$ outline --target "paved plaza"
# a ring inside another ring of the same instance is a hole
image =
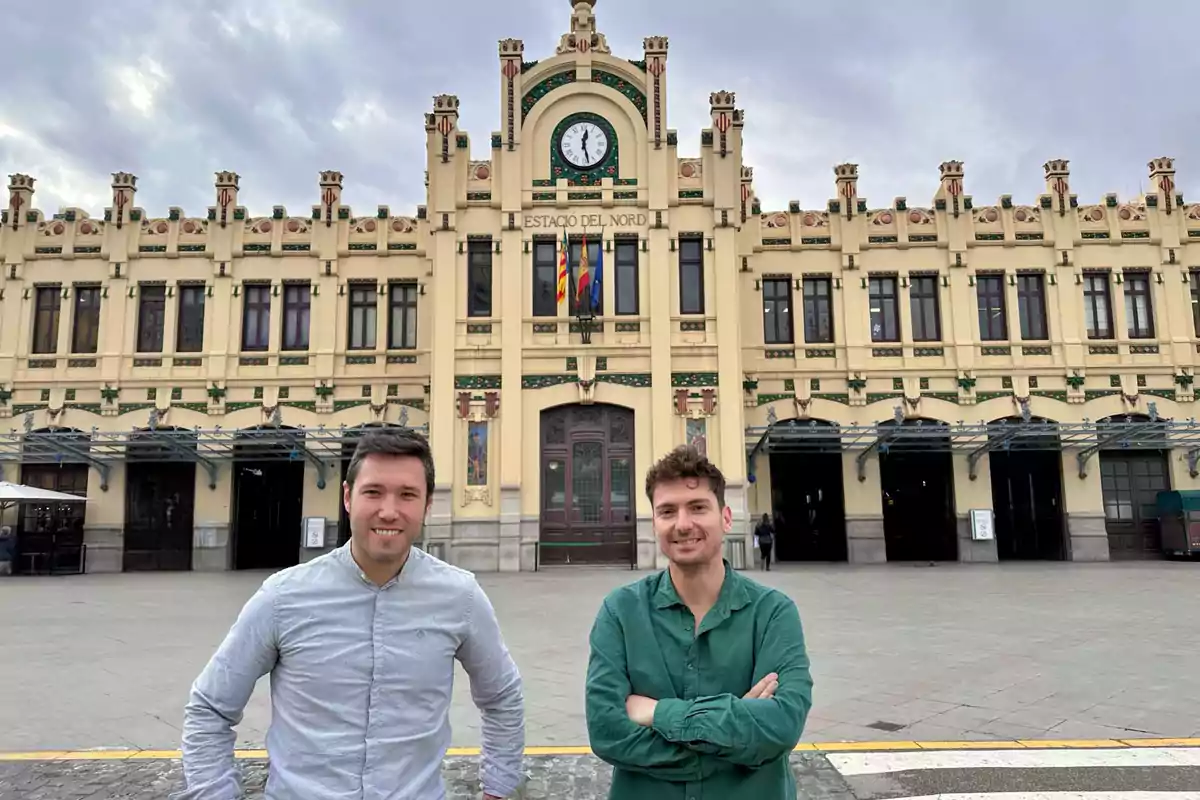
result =
[[[895,797],[871,773],[843,776],[835,754],[820,751],[838,743],[991,742],[1010,747],[1029,740],[1130,740],[1200,737],[1200,697],[1194,689],[1200,646],[1195,620],[1197,564],[1156,562],[1109,564],[787,566],[751,575],[795,598],[805,623],[815,681],[814,706],[802,741],[821,749],[795,754],[796,769],[816,797]],[[188,687],[265,573],[99,575],[0,579],[0,751],[176,750]],[[559,569],[532,574],[481,574],[525,681],[529,745],[560,749],[531,759],[531,797],[556,797],[555,780],[572,782],[571,797],[591,797],[578,787],[607,785],[607,768],[589,756],[570,756],[562,748],[587,744],[583,699],[588,629],[604,593],[643,574],[626,570]],[[173,782],[179,763],[172,759],[0,761],[0,797],[88,797],[29,786],[104,785],[100,775],[151,787]],[[1200,788],[1199,763],[1118,763],[1129,787]],[[479,744],[479,720],[460,670],[452,713],[455,747],[472,748]],[[239,731],[239,748],[261,748],[270,717],[265,679],[256,690]],[[447,761],[448,780],[473,781],[474,760],[456,755]],[[261,761],[246,760],[251,785],[263,773]],[[1067,773],[1087,776],[1096,765],[1068,765]],[[961,774],[981,774],[977,763]]]

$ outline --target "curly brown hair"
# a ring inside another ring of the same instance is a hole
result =
[[[655,487],[661,483],[684,479],[706,479],[711,489],[716,496],[719,508],[724,508],[726,480],[719,468],[693,446],[682,445],[677,447],[653,465],[647,472],[645,483],[645,492],[653,505]]]

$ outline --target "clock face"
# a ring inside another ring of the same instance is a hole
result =
[[[608,137],[602,128],[594,122],[580,121],[571,125],[562,133],[559,144],[563,159],[571,165],[579,169],[589,169],[598,165],[605,159],[609,151]]]

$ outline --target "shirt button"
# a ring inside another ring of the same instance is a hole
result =
[[[691,670],[695,669],[693,663],[689,662],[688,661],[687,665],[687,669]]]

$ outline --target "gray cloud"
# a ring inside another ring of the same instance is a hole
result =
[[[733,89],[747,114],[746,152],[765,209],[783,208],[791,199],[819,208],[834,194],[832,165],[850,160],[860,164],[860,191],[878,206],[900,194],[924,203],[936,189],[938,163],[951,158],[965,161],[967,190],[983,204],[1006,192],[1028,200],[1043,189],[1041,163],[1053,157],[1071,160],[1073,188],[1086,203],[1112,190],[1129,197],[1145,185],[1149,158],[1175,156],[1180,190],[1200,196],[1200,107],[1190,98],[1191,77],[1200,71],[1200,56],[1186,36],[1200,23],[1200,8],[1183,0],[1163,0],[1148,10],[1062,0],[1016,0],[988,5],[939,0],[908,4],[757,2],[743,16],[712,0],[649,4],[634,0],[597,0],[599,25],[617,54],[638,59],[645,34],[671,37],[668,124],[679,130],[681,154],[698,153],[700,128],[709,125],[707,94],[716,89]],[[6,12],[5,60],[13,77],[0,83],[0,169],[39,177],[37,204],[48,212],[70,203],[97,213],[108,201],[111,172],[127,170],[140,176],[138,204],[157,214],[174,204],[196,214],[213,202],[213,172],[228,168],[242,174],[242,202],[259,214],[279,203],[301,213],[317,199],[317,172],[335,168],[346,175],[346,200],[363,212],[382,202],[403,213],[423,201],[424,114],[436,93],[457,93],[477,158],[487,158],[489,133],[501,126],[496,41],[509,36],[525,39],[527,59],[548,57],[568,24],[568,0],[517,0],[421,6],[366,0],[343,12],[316,0],[147,4],[118,0],[102,3],[23,3]]]

